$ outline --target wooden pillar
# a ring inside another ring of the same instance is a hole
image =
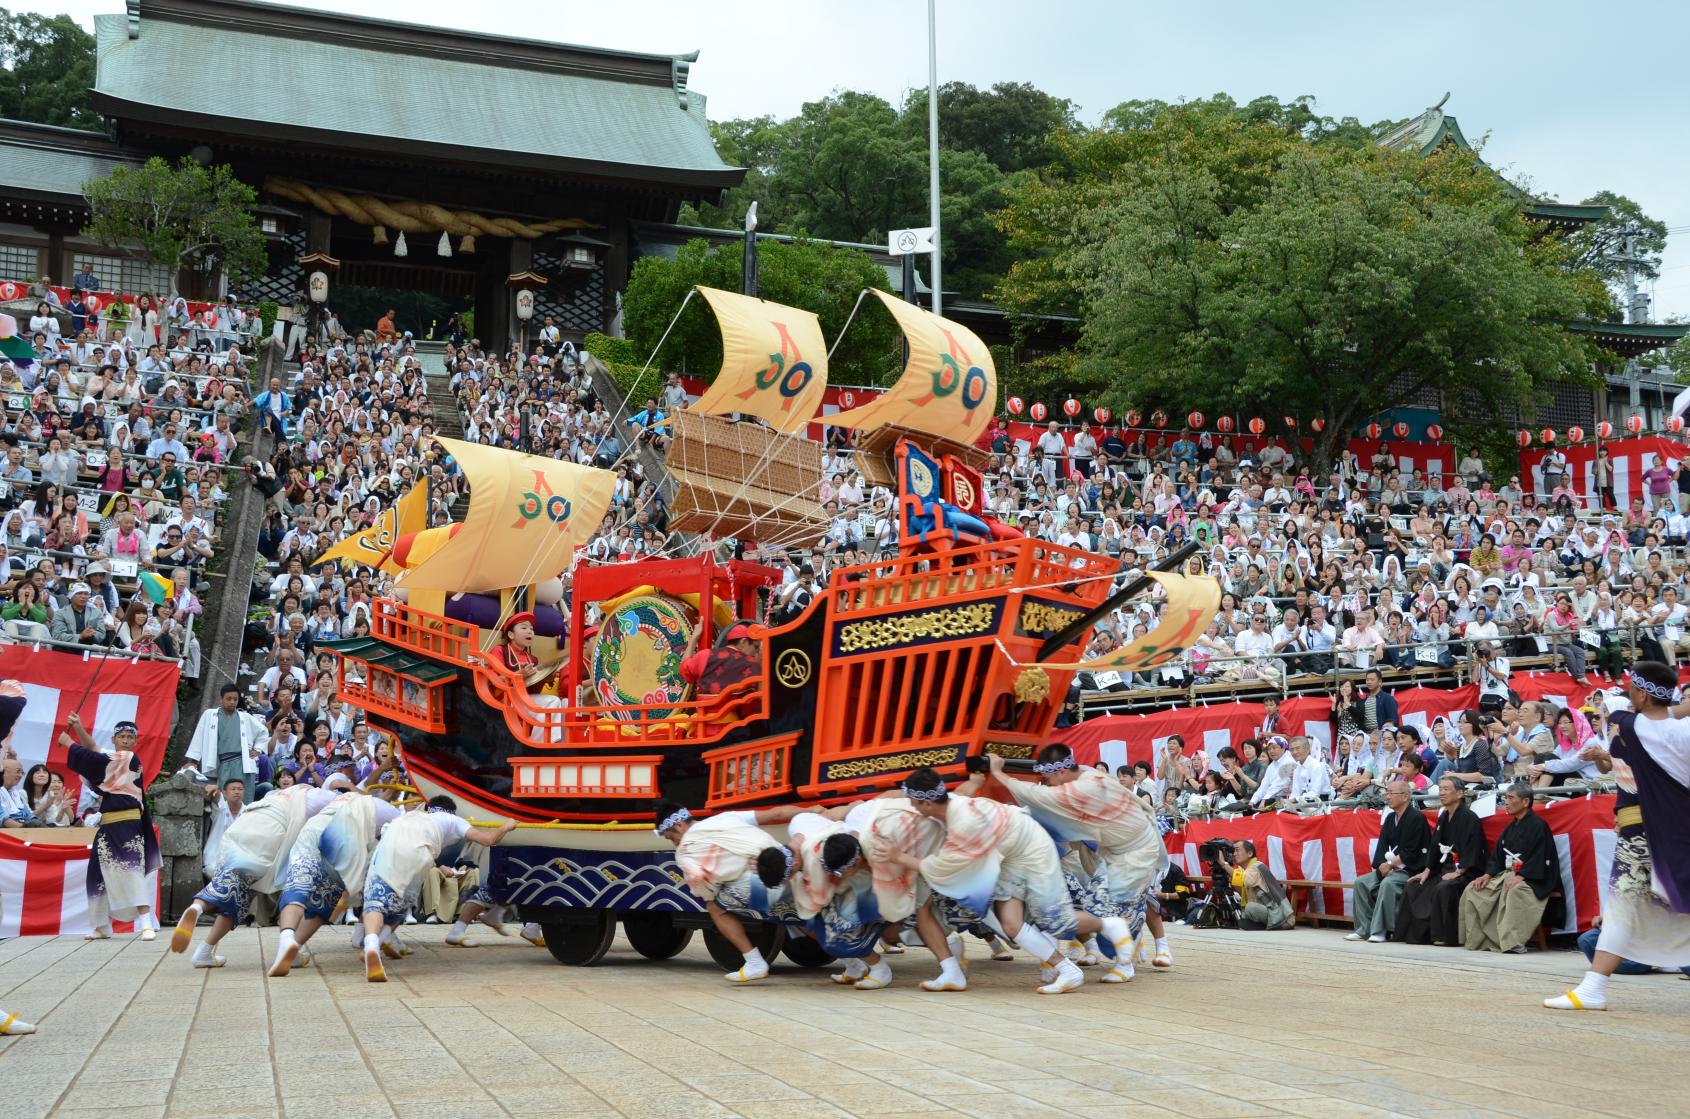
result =
[[[534,242],[524,238],[513,238],[510,243],[507,277],[531,271],[534,257]],[[501,297],[503,301],[503,314],[502,319],[506,332],[504,336],[507,342],[520,336],[521,324],[517,318],[514,294],[507,286],[501,285]]]
[[[52,277],[57,284],[69,286],[73,277],[70,258],[66,254],[65,235],[61,232],[54,231],[48,233],[48,245],[46,251],[46,262],[42,272]]]
[[[608,334],[616,315],[616,295],[625,292],[631,271],[629,227],[627,221],[611,221],[601,235],[610,242],[610,247],[606,250],[603,262],[604,274],[604,298],[601,313],[600,330]]]
[[[332,219],[327,215],[316,211],[306,214],[307,253],[321,253],[332,255],[331,242]]]

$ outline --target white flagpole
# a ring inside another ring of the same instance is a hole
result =
[[[931,310],[936,315],[942,313],[941,279],[940,190],[936,48],[936,0],[928,0],[929,60],[929,86],[928,91],[930,224],[933,228],[931,259]]]

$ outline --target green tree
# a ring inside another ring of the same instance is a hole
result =
[[[1635,272],[1640,283],[1658,278],[1667,237],[1667,227],[1665,223],[1646,214],[1638,203],[1626,196],[1603,190],[1584,200],[1583,205],[1607,207],[1607,216],[1585,226],[1570,237],[1578,266],[1590,269],[1616,288],[1625,280],[1628,258],[1636,259]]]
[[[1072,103],[1039,90],[1029,83],[1001,82],[984,91],[968,83],[954,82],[939,86],[939,136],[941,151],[977,152],[1005,173],[1038,168],[1048,163],[1052,153],[1049,144],[1053,135],[1078,127]],[[901,116],[925,144],[927,136],[927,92],[924,88],[910,91]]]
[[[45,16],[26,12],[14,13],[0,7],[0,117],[98,131],[103,124],[91,105],[90,92],[95,76],[95,39],[68,15]]]
[[[1041,183],[1011,203],[1011,242],[1037,251],[1040,268],[1023,287],[1015,270],[1000,290],[1022,300],[1065,299],[1084,319],[1072,386],[1090,402],[1127,406],[1326,417],[1316,456],[1327,460],[1355,423],[1426,390],[1444,392],[1453,427],[1463,417],[1490,417],[1505,401],[1526,402],[1553,377],[1585,376],[1594,353],[1586,341],[1558,324],[1604,312],[1609,304],[1598,276],[1574,266],[1571,248],[1522,219],[1523,199],[1470,152],[1445,149],[1426,157],[1325,139],[1270,113],[1242,114],[1214,102],[1162,109],[1077,150],[1095,157],[1100,143],[1111,159],[1083,165],[1071,182]]]
[[[181,271],[187,269],[209,276],[224,271],[235,284],[266,269],[267,260],[263,236],[252,211],[257,197],[251,187],[237,179],[226,164],[207,168],[185,157],[175,168],[157,156],[138,168],[118,166],[107,176],[84,183],[83,191],[90,208],[90,221],[83,233],[108,246],[140,250],[147,260]]]
[[[863,288],[888,289],[886,272],[861,253],[809,242],[759,243],[759,282],[764,299],[816,313],[825,338],[838,344],[829,363],[831,382],[849,384],[885,384],[901,366],[898,329],[881,307],[866,301],[842,341],[838,337]],[[717,249],[701,237],[682,246],[674,260],[650,257],[636,261],[624,299],[624,331],[642,358],[654,351],[691,288],[698,284],[737,292],[741,276],[741,250],[736,244]],[[721,363],[720,333],[706,303],[696,298],[686,308],[652,364],[661,370],[684,368],[694,374],[711,378]]]

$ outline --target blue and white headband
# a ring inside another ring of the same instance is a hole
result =
[[[900,786],[905,795],[913,800],[932,802],[943,801],[948,795],[948,791],[943,784],[930,790],[919,790],[910,788],[906,783]]]
[[[1035,763],[1032,768],[1035,774],[1046,774],[1058,772],[1063,770],[1077,768],[1077,763],[1071,755],[1066,757],[1043,763]]]
[[[783,846],[779,848],[784,856],[785,868],[783,879],[790,879],[794,873],[795,861],[795,856],[791,846]]]
[[[1662,703],[1675,703],[1680,701],[1682,695],[1681,690],[1675,687],[1669,688],[1651,682],[1635,672],[1628,674],[1629,682],[1650,697]]]
[[[665,818],[654,828],[654,832],[659,836],[683,823],[692,820],[692,815],[686,807],[679,807],[675,811]]]

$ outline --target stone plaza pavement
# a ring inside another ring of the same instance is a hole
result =
[[[319,937],[319,963],[282,980],[266,981],[259,956],[274,944],[274,929],[237,931],[224,941],[227,968],[196,972],[159,942],[22,939],[0,944],[0,1004],[40,1023],[40,1035],[0,1039],[0,1118],[306,1117],[648,1119],[969,1116],[978,1119],[1293,1116],[1683,1116],[1690,1080],[1690,984],[1668,975],[1615,980],[1616,1011],[1573,1015],[1538,1008],[1583,970],[1575,952],[1504,957],[1444,949],[1347,944],[1331,929],[1265,934],[1171,929],[1177,967],[1118,988],[1094,985],[1058,998],[1035,995],[1032,962],[973,961],[968,994],[923,994],[914,983],[931,972],[931,956],[917,949],[895,959],[896,987],[859,993],[788,965],[752,988],[727,987],[697,940],[675,962],[645,962],[621,945],[597,968],[567,968],[515,938],[472,950],[446,948],[440,926],[410,927],[418,953],[391,966],[387,985],[367,985],[343,930]]]

